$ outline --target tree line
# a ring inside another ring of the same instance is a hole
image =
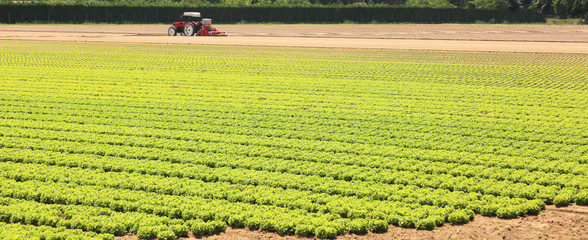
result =
[[[579,17],[581,18],[588,17],[588,0],[67,0],[63,1],[49,0],[0,0],[0,2],[33,3],[49,2],[70,3],[95,5],[106,4],[145,5],[168,5],[172,4],[199,5],[247,6],[284,6],[307,5],[386,5],[431,8],[446,8],[469,9],[494,10],[509,10],[515,12],[531,11],[547,15],[555,15],[561,18]]]
[[[449,22],[464,23],[480,21],[489,22],[542,22],[546,17],[577,18],[588,19],[588,0],[65,0],[61,1],[51,0],[0,0],[0,7],[3,17],[0,17],[0,22],[8,23],[19,22],[77,22],[81,21],[145,23],[154,21],[153,18],[140,20],[137,16],[148,12],[161,13],[156,22],[164,22],[176,17],[170,13],[182,9],[210,10],[213,15],[222,16],[221,22],[230,23],[242,21],[250,22],[333,23],[350,21],[355,22],[395,22],[440,23]],[[97,11],[99,7],[104,14],[86,13],[83,11]],[[53,12],[52,16],[40,11],[47,9]],[[73,13],[74,9],[78,9],[80,14]],[[63,15],[73,15],[64,19]],[[60,15],[59,20],[54,16]],[[320,16],[308,16],[311,14]]]

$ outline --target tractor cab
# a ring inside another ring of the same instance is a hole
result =
[[[202,20],[201,16],[199,12],[184,12],[181,17],[181,21],[184,22],[198,22],[202,21]]]

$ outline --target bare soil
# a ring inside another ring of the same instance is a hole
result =
[[[166,37],[168,25],[0,25],[0,39],[28,40],[72,41],[141,43],[162,44],[234,45],[263,46],[314,47],[395,49],[412,50],[475,51],[506,52],[574,53],[588,53],[588,26],[530,25],[442,25],[417,24],[349,25],[239,25],[214,25],[220,30],[229,33],[229,37]]]
[[[393,239],[404,240],[463,239],[503,239],[507,240],[522,239],[541,239],[554,240],[561,239],[588,240],[588,207],[574,205],[562,208],[557,208],[553,206],[547,206],[547,209],[536,216],[529,216],[512,219],[501,219],[493,217],[476,216],[472,222],[464,225],[455,225],[447,224],[430,231],[400,228],[391,225],[388,232],[379,234],[369,233],[365,235],[346,234],[337,238],[344,240],[384,240]],[[303,240],[316,239],[293,236],[282,236],[275,233],[260,231],[250,231],[246,229],[229,229],[224,233],[203,237],[181,238],[187,240],[203,239],[214,240]],[[137,240],[136,236],[117,237],[116,240]]]

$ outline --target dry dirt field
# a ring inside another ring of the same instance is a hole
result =
[[[114,42],[164,44],[190,44],[313,47],[360,48],[401,49],[456,51],[526,52],[557,53],[579,53],[588,54],[588,27],[584,26],[511,25],[409,25],[215,25],[219,30],[228,32],[230,37],[166,37],[167,25],[0,25],[0,39],[25,40]],[[588,239],[588,207],[575,205],[563,208],[549,207],[539,215],[506,220],[502,219],[477,216],[475,220],[465,225],[446,225],[431,231],[420,231],[391,226],[389,231],[383,234],[351,235],[341,236],[337,239],[526,239]],[[274,233],[241,229],[228,229],[226,233],[196,239],[308,239],[294,236],[281,236]],[[117,239],[137,239],[133,236],[124,236]]]
[[[390,25],[213,25],[220,30],[229,33],[229,37],[204,38],[196,37],[166,37],[168,25],[0,25],[0,39],[67,41],[117,42],[168,44],[191,44],[308,47],[365,48],[458,51],[526,52],[557,53],[588,53],[588,26],[529,25],[446,25],[388,24]]]

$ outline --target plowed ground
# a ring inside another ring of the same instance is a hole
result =
[[[167,25],[0,25],[0,39],[66,41],[117,42],[135,43],[172,44],[229,45],[266,46],[310,47],[357,48],[400,49],[459,51],[524,52],[559,53],[588,53],[588,26],[514,25],[441,25],[392,24],[388,25],[213,25],[220,30],[228,33],[230,37],[167,37]]]

